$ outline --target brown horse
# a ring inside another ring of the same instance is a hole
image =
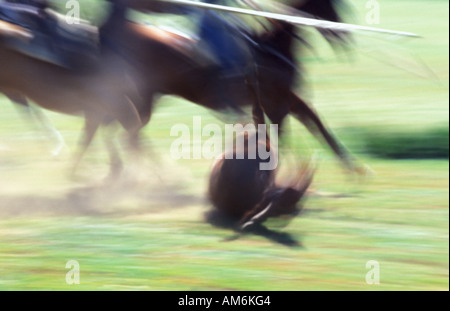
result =
[[[159,12],[171,12],[173,9],[170,4],[143,0],[110,0],[113,4],[113,13],[100,31],[101,36],[108,45],[138,67],[146,83],[141,92],[146,105],[138,107],[144,124],[150,120],[153,96],[157,94],[177,95],[200,105],[216,110],[239,106],[252,105],[255,124],[264,123],[264,112],[273,123],[281,126],[287,115],[291,114],[304,124],[309,131],[319,139],[325,141],[350,171],[362,172],[343,145],[337,141],[311,106],[296,95],[292,89],[298,74],[298,69],[293,51],[295,41],[293,25],[286,23],[278,23],[274,29],[261,35],[254,35],[253,40],[257,45],[250,46],[252,57],[245,74],[235,77],[224,77],[220,67],[202,66],[194,61],[202,57],[193,46],[195,42],[175,34],[153,27],[148,27],[128,22],[125,16],[127,8]],[[339,17],[334,7],[334,0],[318,0],[299,4],[296,8],[303,9],[311,14],[334,21],[339,21]],[[333,32],[322,32],[329,39],[336,38],[343,41],[347,38],[345,34]]]
[[[125,128],[137,135],[137,129],[150,120],[154,96],[158,94],[178,95],[188,100],[214,110],[225,110],[230,107],[239,110],[238,106],[252,104],[255,122],[259,124],[263,122],[262,113],[265,112],[272,121],[280,125],[289,112],[300,119],[312,133],[324,139],[349,168],[354,169],[354,165],[347,151],[340,145],[326,128],[312,108],[295,95],[291,88],[297,71],[288,59],[293,59],[292,47],[293,39],[289,29],[291,25],[287,24],[271,33],[267,33],[254,39],[264,47],[275,46],[283,57],[276,55],[269,49],[258,48],[253,51],[254,62],[250,63],[250,74],[231,78],[224,78],[219,67],[199,65],[198,60],[204,58],[195,47],[196,42],[163,30],[144,26],[129,22],[125,17],[128,6],[142,9],[155,1],[123,0],[113,0],[113,10],[106,22],[99,30],[104,55],[94,69],[82,74],[70,71],[26,57],[2,47],[2,53],[13,54],[12,59],[21,61],[9,62],[0,79],[1,91],[19,91],[45,108],[66,113],[85,113],[86,125],[83,147],[77,162],[91,141],[99,124],[118,119]],[[18,73],[24,70],[31,72],[35,81],[39,80],[40,88],[36,93],[28,89],[31,81],[20,81],[20,85],[8,86],[18,81]],[[7,70],[13,73],[10,77],[6,74]],[[86,104],[92,101],[102,104]],[[80,102],[73,99],[80,96]],[[39,79],[43,76],[52,78]],[[135,113],[136,106],[139,117]]]
[[[83,147],[76,160],[75,168],[100,125],[117,121],[134,137],[141,126],[140,118],[130,98],[137,99],[135,82],[123,73],[132,71],[128,68],[124,69],[125,63],[119,58],[109,54],[102,55],[95,66],[89,70],[78,73],[26,55],[9,48],[5,41],[7,39],[28,40],[32,34],[21,28],[5,22],[0,22],[0,65],[2,69],[0,73],[0,92],[8,94],[16,94],[21,99],[29,99],[44,108],[67,114],[85,116],[85,135],[83,141]],[[116,168],[120,165],[111,142],[108,144],[111,154],[111,174],[116,173]]]

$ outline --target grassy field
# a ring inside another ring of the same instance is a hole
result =
[[[319,167],[313,186],[314,191],[305,202],[305,212],[279,231],[288,233],[301,243],[301,247],[288,247],[262,237],[248,235],[226,242],[233,232],[213,227],[204,221],[203,214],[210,208],[205,198],[208,175],[212,160],[174,160],[167,156],[171,144],[170,129],[176,123],[192,125],[192,116],[201,116],[203,124],[213,123],[222,124],[207,110],[175,98],[161,98],[152,121],[145,131],[146,162],[138,166],[129,160],[123,180],[112,183],[102,183],[109,165],[100,134],[79,169],[83,178],[77,181],[67,178],[83,120],[48,112],[48,116],[63,135],[68,146],[58,158],[50,155],[52,143],[38,126],[27,121],[4,97],[0,97],[0,290],[342,290],[449,290],[449,159],[391,159],[368,148],[367,139],[375,136],[382,142],[371,148],[402,148],[397,141],[388,138],[397,133],[408,136],[407,143],[422,135],[417,141],[428,150],[444,143],[422,133],[444,133],[448,155],[449,1],[384,1],[380,2],[381,21],[377,27],[416,32],[422,39],[383,40],[376,37],[358,36],[356,48],[350,57],[338,57],[317,37],[319,55],[303,54],[311,100],[326,122],[351,150],[377,174],[362,179],[346,174],[328,150],[313,140],[295,120],[289,122],[289,141],[294,154],[310,154],[315,150],[319,151]],[[66,284],[66,264],[71,259],[80,263],[80,285]],[[380,267],[380,285],[366,284],[366,262],[376,260]],[[364,24],[366,1],[351,1],[355,10],[349,21]]]

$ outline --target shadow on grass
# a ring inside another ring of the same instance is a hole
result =
[[[299,248],[303,247],[300,241],[296,240],[293,236],[288,233],[272,230],[266,227],[261,224],[254,225],[250,230],[244,232],[240,231],[239,227],[236,221],[228,217],[219,211],[217,210],[211,210],[205,213],[205,220],[212,225],[219,228],[227,229],[231,230],[235,232],[235,234],[223,240],[227,242],[236,240],[247,235],[254,235],[263,237],[275,243],[290,247],[294,247]]]

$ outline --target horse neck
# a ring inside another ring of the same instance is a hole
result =
[[[292,34],[296,31],[295,26],[292,24],[284,22],[280,22],[275,25],[274,29],[260,36],[258,41],[271,47],[291,60],[293,59],[293,44],[296,39]],[[339,22],[341,19],[335,7],[341,1],[337,0],[301,0],[291,5],[293,9],[302,11],[310,15],[332,21]],[[296,37],[302,40],[300,35]]]
[[[301,11],[311,16],[316,17],[327,20],[337,22],[342,21],[336,7],[342,5],[344,1],[336,0],[302,0],[292,5],[293,9]]]
[[[107,19],[99,29],[100,36],[113,36],[119,33],[123,30],[127,22],[126,17],[126,12],[127,8],[125,6],[115,3],[114,3],[112,7],[111,11]]]
[[[265,45],[274,48],[277,52],[282,54],[282,55],[291,59],[293,58],[293,51],[294,37],[291,35],[294,31],[294,26],[289,23],[280,22],[278,27],[266,33],[262,34],[259,41]]]

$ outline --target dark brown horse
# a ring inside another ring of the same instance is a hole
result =
[[[152,98],[158,94],[177,95],[200,105],[216,110],[220,110],[229,107],[252,105],[254,121],[258,124],[264,123],[264,113],[274,123],[281,127],[287,115],[291,114],[304,124],[309,131],[319,139],[325,141],[342,161],[346,167],[353,171],[362,172],[343,145],[337,141],[311,106],[296,95],[293,90],[295,80],[299,74],[294,55],[294,26],[287,23],[277,23],[273,30],[262,34],[252,36],[257,45],[250,45],[252,57],[244,74],[236,77],[224,77],[220,67],[202,66],[194,61],[202,57],[194,47],[195,42],[175,34],[153,27],[148,27],[126,21],[126,8],[160,12],[171,12],[170,4],[155,1],[135,0],[110,0],[113,4],[113,13],[100,31],[105,44],[137,66],[145,82],[144,88],[140,90],[145,106],[138,106],[144,124],[149,121],[152,110]],[[334,21],[340,20],[334,6],[336,1],[327,0],[301,2],[296,8],[305,10],[310,14]],[[327,38],[345,40],[345,34],[332,32],[322,32]]]
[[[128,7],[143,9],[147,5],[157,2],[133,0],[112,0],[113,4],[112,12],[106,22],[99,30],[103,52],[102,57],[91,71],[80,74],[26,57],[0,46],[0,53],[6,54],[1,59],[12,58],[12,62],[5,63],[5,69],[0,76],[1,91],[9,91],[19,92],[45,108],[72,114],[83,113],[86,118],[86,126],[83,150],[89,145],[98,126],[118,119],[129,132],[136,135],[139,128],[150,120],[154,96],[160,94],[178,95],[188,100],[214,110],[239,109],[237,107],[252,104],[255,123],[262,123],[262,112],[266,113],[273,122],[281,125],[287,114],[291,113],[302,121],[312,133],[325,140],[349,168],[355,169],[354,164],[348,153],[334,138],[311,107],[295,95],[291,88],[297,72],[293,64],[291,25],[283,25],[272,32],[253,38],[260,44],[253,52],[254,61],[249,64],[249,74],[237,77],[224,79],[219,67],[199,65],[204,57],[195,47],[196,42],[181,36],[153,27],[147,27],[129,22],[126,18],[126,11]],[[30,77],[25,82],[23,72],[31,72]],[[276,56],[270,48],[271,45],[277,48]],[[32,91],[30,85],[35,86]]]

